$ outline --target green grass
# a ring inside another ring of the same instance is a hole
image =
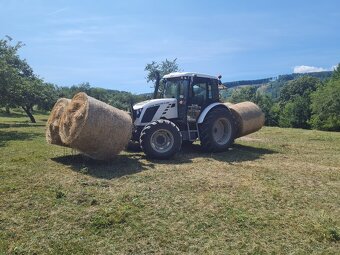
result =
[[[0,116],[0,254],[157,254],[180,254],[184,253],[203,254],[340,254],[340,133],[323,132],[295,129],[265,128],[246,139],[238,139],[232,149],[226,153],[210,154],[201,152],[198,145],[186,148],[171,161],[149,161],[140,153],[123,152],[114,161],[106,163],[90,160],[67,148],[47,145],[44,139],[44,121],[47,115],[39,115],[37,125],[28,124],[25,117],[18,114],[15,118]]]

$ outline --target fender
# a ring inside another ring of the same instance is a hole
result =
[[[218,106],[220,106],[224,107],[230,111],[229,107],[222,103],[215,103],[211,104],[203,110],[203,111],[200,115],[198,119],[197,124],[199,124],[203,123],[204,120],[209,111],[214,108]]]

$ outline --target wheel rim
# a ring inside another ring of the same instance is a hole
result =
[[[170,151],[174,144],[174,139],[173,134],[169,131],[165,129],[161,129],[154,132],[151,137],[151,145],[153,149],[159,153],[164,153]]]
[[[213,130],[212,128],[213,133],[213,137],[216,143],[220,144],[218,145],[223,145],[227,143],[230,140],[231,136],[231,124],[229,120],[225,118],[221,118],[217,120],[216,120],[213,126]]]

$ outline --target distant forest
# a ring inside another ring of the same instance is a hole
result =
[[[262,85],[270,82],[279,80],[280,81],[289,81],[297,78],[303,76],[309,76],[313,77],[318,78],[322,80],[329,78],[330,78],[333,72],[331,71],[326,71],[322,72],[302,73],[296,73],[290,74],[280,75],[277,77],[273,77],[261,79],[247,80],[234,81],[230,82],[226,82],[222,83],[227,87],[230,88],[238,86],[251,86]]]

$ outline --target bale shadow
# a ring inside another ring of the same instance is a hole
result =
[[[38,133],[21,132],[17,131],[5,131],[5,132],[0,130],[0,147],[4,147],[9,141],[24,140],[31,140],[37,137],[43,136],[42,134]]]
[[[114,160],[108,161],[101,161],[92,159],[86,156],[81,154],[75,155],[70,155],[52,158],[51,160],[64,165],[69,166],[72,170],[98,178],[111,180],[109,179],[118,178],[124,176],[138,173],[154,167],[154,164],[150,162],[148,163],[144,163],[140,161],[141,156],[138,154],[121,155],[117,155]]]

